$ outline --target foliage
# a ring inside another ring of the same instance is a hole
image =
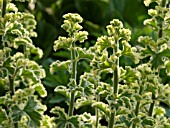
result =
[[[87,0],[73,0],[45,1],[17,0],[13,1],[9,0],[0,0],[0,4],[1,8],[0,13],[0,34],[1,38],[0,51],[0,127],[7,128],[42,128],[121,128],[119,127],[128,128],[170,128],[169,112],[170,104],[170,84],[168,80],[170,72],[170,46],[169,42],[170,38],[169,31],[169,0],[156,0],[132,1],[132,5],[142,2],[147,6],[149,16],[144,15],[135,19],[134,25],[131,18],[138,15],[137,13],[127,12],[129,0],[126,1],[120,0],[120,7],[117,1],[101,0],[97,2],[94,0],[89,1]],[[148,17],[143,23],[145,26],[140,34],[136,26],[139,24]],[[50,28],[52,34],[43,37],[47,32],[42,32],[46,28]],[[36,40],[37,34],[35,31],[37,23],[38,20],[38,30],[40,37]],[[43,50],[37,47],[44,41],[42,45]],[[88,10],[84,7],[91,6],[92,10]],[[125,22],[125,14],[130,17]],[[43,17],[47,17],[48,21],[42,21]],[[62,15],[65,20],[61,26],[62,19]],[[57,25],[58,29],[56,31],[53,25]],[[61,20],[53,21],[56,17]],[[18,4],[18,2],[23,2],[26,4]],[[18,11],[23,8],[25,12]],[[52,45],[55,52],[52,53]],[[28,5],[27,10],[23,7]],[[68,9],[64,11],[63,6]],[[29,10],[34,14],[28,13]],[[115,13],[110,15],[111,11]],[[62,29],[59,30],[60,24]],[[42,55],[44,50],[45,56]],[[32,44],[35,40],[36,44]],[[40,64],[42,61],[43,67]],[[54,43],[47,44],[54,41]],[[34,6],[36,7],[34,12]]]

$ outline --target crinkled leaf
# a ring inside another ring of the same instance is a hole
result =
[[[77,50],[78,57],[76,57],[80,60],[81,59],[85,59],[92,60],[93,58],[93,54],[89,52],[85,49],[83,49],[79,47],[76,48]]]
[[[25,38],[17,37],[19,38],[15,38],[14,43],[14,48],[16,48],[17,49],[20,45],[29,46],[29,47],[33,45],[32,42],[33,41],[29,38]]]
[[[125,115],[130,113],[129,109],[128,109],[125,107],[119,107],[117,111],[116,112],[117,115],[123,115],[121,114]]]
[[[58,60],[55,62],[51,64],[53,65],[50,65],[50,71],[52,74],[56,71],[65,70],[69,71],[70,66],[71,62],[70,60],[64,61],[65,62],[61,62]]]
[[[26,78],[29,78],[35,82],[37,82],[39,79],[37,75],[35,74],[33,70],[27,69],[23,69],[21,75],[22,76]]]
[[[76,100],[76,103],[75,108],[78,109],[84,106],[91,105],[93,101],[91,100],[89,100],[85,98],[81,98],[81,99]]]
[[[150,48],[150,46],[147,46],[147,47],[141,50],[141,56],[144,57],[150,56],[151,58],[152,68],[156,68],[164,66],[164,63],[163,58],[166,57],[170,59],[170,49],[169,48],[165,48],[162,46],[160,51],[157,53]]]
[[[136,71],[130,67],[128,66],[126,66],[124,71],[122,71],[123,73],[121,75],[121,79],[125,81],[127,82],[125,83],[132,83],[139,79],[139,74],[136,72],[138,71]],[[123,69],[122,68],[122,70],[123,70]]]
[[[58,40],[57,39],[54,43],[54,49],[55,51],[59,49],[68,49],[72,41],[71,38],[61,37],[59,37]]]
[[[110,115],[110,111],[108,105],[102,102],[96,102],[92,104],[92,107],[98,108],[99,110],[106,114],[106,116],[109,116]]]
[[[63,96],[68,100],[70,100],[70,96],[69,91],[65,86],[59,86],[57,87],[56,87],[54,91],[58,94],[59,94]]]
[[[134,52],[137,50],[133,47],[133,49],[129,44],[128,42],[124,41],[122,42],[123,46],[123,50],[122,55],[124,55],[128,57],[133,60],[137,65],[138,61],[139,63],[138,54]]]
[[[42,121],[42,116],[40,112],[38,111],[42,111],[44,109],[42,105],[41,107],[40,104],[37,99],[36,101],[34,97],[29,97],[28,101],[24,109],[23,110],[24,114],[25,112],[29,118],[28,126],[34,128],[39,127],[40,125],[41,119]]]
[[[83,87],[85,95],[89,96],[93,94],[94,94],[94,84],[83,78],[81,78],[79,86],[82,87]]]
[[[81,43],[82,43],[87,39],[88,33],[87,31],[79,31],[79,32],[74,34],[74,35],[76,39],[77,40]]]
[[[111,46],[111,44],[107,36],[101,36],[103,37],[99,37],[97,40],[96,46],[97,45],[100,51],[102,51],[106,48],[112,47]]]
[[[56,108],[53,108],[50,112],[58,116],[54,118],[56,119],[54,120],[56,124],[56,127],[59,128],[66,128],[67,125],[70,124],[75,128],[79,128],[79,117],[78,116],[74,116],[68,117],[63,108],[58,107],[54,107]]]
[[[46,97],[47,96],[47,92],[44,86],[40,83],[37,84],[32,87],[38,92],[38,94],[42,97]]]

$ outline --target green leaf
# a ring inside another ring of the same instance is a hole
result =
[[[83,59],[92,60],[93,58],[93,54],[87,51],[85,48],[83,49],[79,47],[76,48],[77,52],[77,58],[78,60]]]
[[[63,96],[68,100],[70,100],[70,96],[69,91],[65,86],[57,86],[54,91],[58,94],[62,95]]]
[[[61,62],[58,60],[55,62],[51,64],[53,65],[50,65],[50,71],[52,74],[56,71],[67,70],[68,72],[70,67],[71,61],[69,60],[63,62]]]
[[[29,97],[28,101],[24,109],[23,110],[27,115],[29,118],[28,126],[34,128],[35,126],[35,128],[41,125],[40,124],[40,123],[42,119],[42,114],[39,112],[42,111],[44,109],[42,105],[41,107],[40,104],[38,100],[34,100],[36,99],[33,97]]]
[[[59,103],[63,101],[66,101],[68,99],[64,96],[59,94],[54,94],[56,95],[51,97],[53,98],[50,98],[49,102],[50,104],[54,104]]]
[[[128,109],[125,107],[119,107],[117,111],[116,110],[116,115],[125,115],[130,113],[129,109]]]
[[[37,75],[35,74],[33,70],[27,69],[23,69],[21,75],[22,76],[26,78],[30,78],[31,79],[35,82],[37,82],[39,80]]]
[[[142,122],[140,123],[144,126],[153,126],[155,122],[153,118],[149,117],[146,117],[141,120]]]
[[[78,109],[84,106],[90,105],[94,102],[92,100],[88,99],[82,97],[81,99],[77,99],[76,102],[75,108]]]
[[[0,109],[0,123],[1,123],[5,120],[7,119],[7,115],[5,109],[4,110],[1,106]]]
[[[160,107],[158,107],[158,106],[154,108],[154,115],[164,116],[164,115],[166,112],[164,108]]]
[[[27,122],[28,127],[36,128],[40,126],[41,123],[40,123],[42,119],[42,117],[41,110],[42,112],[44,108],[45,109],[42,105],[41,107],[40,104],[38,100],[34,100],[36,99],[33,97],[29,97],[25,107],[23,109],[19,108],[17,105],[15,105],[11,107],[12,111],[12,117],[15,123],[16,122],[20,121],[20,120],[23,115],[26,115],[28,118],[28,122]]]
[[[170,75],[170,61],[165,63],[166,71],[167,75]]]
[[[57,39],[54,43],[54,49],[55,51],[59,49],[68,49],[72,41],[72,39],[70,38],[63,37],[59,37],[58,40]]]
[[[46,97],[47,96],[47,92],[44,86],[40,83],[37,84],[32,87],[38,92],[38,94],[42,97]]]
[[[121,79],[125,81],[125,82],[129,84],[134,82],[139,79],[139,73],[135,70],[130,67],[131,66],[126,66],[124,71],[122,68],[122,70]]]
[[[79,117],[78,116],[74,116],[68,117],[63,108],[58,107],[54,107],[56,108],[53,108],[50,112],[58,116],[54,118],[56,119],[54,120],[56,124],[56,127],[59,128],[66,128],[67,125],[70,124],[74,127],[72,128],[79,128]]]
[[[103,37],[99,37],[97,40],[96,45],[98,46],[98,50],[101,51],[102,51],[107,48],[111,47],[112,45],[107,36],[101,36]]]
[[[129,58],[135,62],[135,64],[139,63],[139,58],[137,53],[136,52],[136,48],[130,46],[128,42],[124,41],[122,41],[123,46],[123,50],[122,55],[129,57]]]
[[[76,33],[74,33],[74,35],[76,39],[77,40],[81,43],[82,43],[87,39],[88,33],[87,31],[80,31]]]
[[[82,87],[83,87],[85,95],[90,96],[94,94],[94,84],[90,82],[86,79],[85,78],[81,78],[80,81],[80,82],[79,86]]]
[[[110,114],[109,106],[106,104],[102,102],[96,102],[92,104],[92,107],[98,108],[99,110],[106,114],[106,116],[109,116]]]

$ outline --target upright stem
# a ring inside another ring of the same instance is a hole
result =
[[[114,70],[113,83],[114,83],[113,90],[114,88],[113,92],[115,97],[117,97],[119,88],[118,86],[119,80],[119,72],[118,74],[119,68],[119,56],[116,62],[116,66]],[[115,123],[116,109],[118,108],[114,108],[114,112],[111,112],[109,124],[109,127],[107,128],[114,128]],[[115,50],[114,48],[115,52],[114,50],[115,54],[119,49],[119,43],[120,42],[116,41],[117,43],[116,44],[117,46]]]
[[[138,116],[140,105],[140,101],[137,101],[135,112],[135,115]],[[141,86],[140,85],[139,94],[140,96],[143,90],[143,87]],[[133,128],[136,128],[136,124],[133,123]]]
[[[99,112],[98,108],[95,108],[96,121],[95,127],[98,128],[99,120]],[[100,101],[100,98],[98,94],[96,97],[96,100],[97,102]]]
[[[3,2],[2,13],[2,17],[4,17],[6,13],[7,0],[3,0]]]
[[[152,93],[152,99],[153,101],[150,106],[149,111],[149,116],[152,116],[153,114],[154,107],[155,103],[155,97],[156,99],[155,94]]]
[[[96,122],[95,127],[98,128],[99,120],[99,112],[98,108],[95,108]],[[99,84],[99,78],[97,77],[95,81],[95,82],[96,87],[94,88],[97,88]],[[96,98],[97,103],[99,100],[100,102],[100,97],[97,93]],[[96,77],[98,74],[99,73],[95,73]]]
[[[9,83],[11,94],[12,95],[14,95],[15,91],[14,82],[14,77],[10,75],[9,76]]]
[[[140,101],[138,101],[136,105],[135,115],[138,116],[139,111]],[[141,86],[140,87],[139,94],[140,96],[143,90],[143,87]]]
[[[71,78],[75,80],[76,83],[77,68],[76,53],[75,46],[75,42],[72,42],[71,54],[71,58],[72,64],[71,63],[72,67],[72,71]],[[75,93],[75,92],[76,91],[72,90],[71,91],[70,97],[71,96],[69,108],[68,113],[69,117],[71,117],[73,115],[74,109]],[[71,125],[68,125],[68,128],[71,128]],[[74,84],[73,86],[75,86]]]
[[[115,111],[111,113],[110,118],[109,124],[108,128],[114,128],[115,121],[116,111]]]

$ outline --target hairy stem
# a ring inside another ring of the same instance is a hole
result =
[[[75,42],[73,42],[72,44],[71,53],[71,58],[72,62],[71,66],[72,64],[72,69],[71,78],[75,80],[76,83],[77,68],[76,53],[75,46]],[[73,114],[74,112],[74,107],[75,95],[75,91],[73,90],[71,90],[71,95],[70,93],[71,98],[69,106],[68,114],[70,118]],[[71,128],[71,125],[69,125],[68,128]],[[73,86],[75,86],[74,84]]]
[[[7,0],[3,0],[3,2],[2,13],[2,17],[4,17],[6,13]]]

